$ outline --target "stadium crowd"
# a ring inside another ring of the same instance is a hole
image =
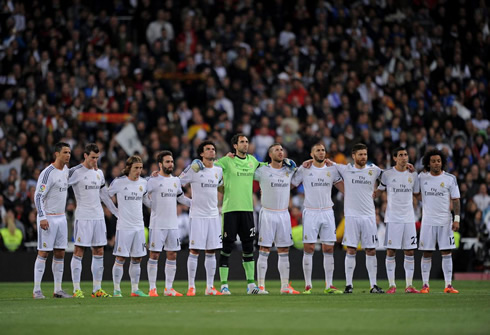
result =
[[[172,151],[176,160],[175,176],[196,156],[196,148],[205,138],[215,141],[219,158],[230,151],[230,139],[237,132],[245,133],[251,140],[250,151],[260,160],[265,160],[268,145],[279,141],[287,151],[288,157],[299,163],[309,158],[310,147],[321,140],[325,143],[329,158],[338,163],[349,162],[352,144],[363,141],[368,147],[370,160],[381,168],[391,167],[391,150],[398,146],[405,146],[416,169],[422,170],[422,156],[431,146],[440,149],[448,156],[448,172],[457,176],[461,193],[461,234],[465,237],[484,237],[490,227],[490,141],[489,102],[490,43],[489,10],[485,1],[395,1],[391,0],[329,1],[284,0],[268,1],[235,0],[177,1],[123,0],[109,1],[4,1],[0,2],[0,165],[0,226],[22,234],[23,241],[36,241],[36,211],[33,197],[39,173],[52,161],[54,144],[60,140],[72,146],[71,167],[82,162],[84,145],[94,141],[101,150],[100,166],[108,183],[120,175],[128,155],[116,136],[127,123],[132,124],[143,147],[144,175],[157,170],[156,155],[163,149]],[[293,192],[290,207],[292,225],[301,224],[302,189]],[[379,223],[383,221],[386,196],[377,200]],[[115,232],[115,218],[107,213],[108,234],[110,240]],[[342,198],[339,194],[336,198],[336,220],[342,217]],[[69,223],[76,205],[71,196],[66,209]]]

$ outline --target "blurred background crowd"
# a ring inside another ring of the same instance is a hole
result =
[[[102,1],[88,0],[0,1],[0,206],[1,234],[19,230],[24,242],[36,241],[36,215],[33,196],[39,172],[53,161],[53,145],[60,140],[72,146],[71,167],[82,162],[85,143],[96,142],[101,150],[99,166],[104,172],[108,183],[121,174],[128,152],[116,135],[128,126],[134,129],[147,174],[156,169],[155,158],[160,149],[174,152],[176,176],[196,156],[195,151],[201,140],[208,138],[216,142],[219,158],[230,150],[230,137],[237,132],[245,133],[251,141],[250,152],[260,160],[265,160],[268,146],[274,142],[282,143],[289,157],[299,163],[309,158],[310,146],[322,140],[330,158],[339,163],[349,163],[351,145],[360,141],[368,145],[370,161],[383,168],[391,167],[391,150],[398,146],[407,147],[412,164],[421,171],[421,158],[430,147],[438,147],[448,156],[447,171],[457,176],[461,193],[462,211],[461,235],[487,241],[490,217],[489,93],[490,53],[489,9],[486,1],[388,0],[331,1],[315,0],[199,0],[176,1],[124,0]],[[301,224],[302,191],[294,189],[290,208],[293,226]],[[386,196],[376,201],[379,224],[382,230]],[[342,195],[334,194],[337,221],[342,219]],[[72,194],[67,205],[68,222],[73,222],[74,200]],[[109,239],[115,234],[115,219],[107,215]],[[179,207],[185,236],[186,209]],[[418,203],[417,218],[421,215]]]

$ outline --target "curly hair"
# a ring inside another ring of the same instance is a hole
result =
[[[441,150],[435,149],[433,149],[427,152],[426,152],[423,158],[423,162],[424,170],[428,172],[430,172],[430,158],[433,156],[440,156],[441,158],[442,167],[441,170],[444,170],[447,162],[447,158],[446,157]]]

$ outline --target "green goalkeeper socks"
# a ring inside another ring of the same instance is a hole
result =
[[[245,271],[247,282],[248,283],[253,283],[256,281],[254,280],[255,274],[255,261],[247,261],[249,262],[244,262],[242,263]]]
[[[219,267],[219,269],[221,284],[223,285],[227,284],[228,279],[229,269],[228,267]]]

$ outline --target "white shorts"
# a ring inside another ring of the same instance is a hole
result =
[[[334,245],[336,240],[336,229],[333,209],[322,210],[308,209],[307,208],[303,210],[303,243],[316,243],[319,239],[322,244]]]
[[[40,228],[40,221],[37,217],[37,226],[38,244],[37,249],[40,251],[51,251],[54,249],[66,249],[68,240],[67,223],[66,217],[63,213],[62,215],[54,215],[46,216],[49,226],[48,230],[44,230]]]
[[[406,250],[417,249],[417,236],[415,223],[386,223],[386,231],[385,236],[384,247],[390,249],[399,249]]]
[[[145,256],[147,254],[146,249],[145,233],[144,228],[140,230],[117,230],[116,233],[113,255],[123,257],[136,257],[136,258]]]
[[[377,229],[375,217],[345,217],[345,228],[343,240],[342,244],[349,247],[357,248],[360,241],[362,249],[370,249],[378,247]]]
[[[214,250],[222,248],[222,230],[220,216],[212,218],[190,218],[189,249],[202,250]]]
[[[443,226],[436,226],[426,225],[422,224],[420,231],[420,241],[419,250],[425,250],[429,251],[436,250],[436,241],[439,250],[448,250],[456,248],[455,243],[454,235],[450,224]]]
[[[180,241],[180,233],[179,229],[149,229],[149,250],[156,252],[161,252],[165,245],[165,251],[177,251],[181,250]]]
[[[106,225],[104,219],[90,220],[82,220],[76,219],[74,225],[74,233],[75,245],[83,247],[96,247],[105,246],[107,243]]]
[[[259,246],[272,247],[273,243],[274,243],[276,247],[288,247],[293,245],[291,222],[290,215],[288,210],[280,211],[273,211],[262,208],[259,214],[259,240],[258,242]]]

